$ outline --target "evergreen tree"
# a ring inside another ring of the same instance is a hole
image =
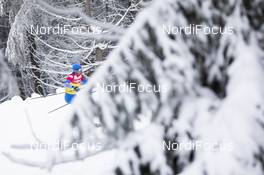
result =
[[[85,141],[93,130],[91,118],[99,118],[105,128],[109,142],[117,143],[116,169],[112,173],[117,175],[138,174],[145,174],[166,175],[170,174],[225,175],[243,174],[260,175],[264,173],[264,143],[262,138],[264,133],[263,125],[264,121],[263,110],[263,43],[263,27],[264,7],[262,1],[255,0],[251,1],[245,0],[232,1],[216,0],[195,1],[167,0],[165,1],[156,1],[148,8],[139,14],[135,22],[105,63],[99,68],[90,81],[88,89],[84,90],[75,102],[76,112],[73,116],[71,124],[74,129],[78,128],[79,133],[73,140]],[[172,142],[182,144],[192,142],[210,143],[211,148],[174,150],[168,148],[168,144]],[[190,25],[202,25],[202,31],[198,34],[190,34],[186,31],[180,34],[170,33],[168,27],[190,27]],[[118,85],[134,83],[135,87],[131,92],[125,93],[120,90],[108,92],[97,87],[107,85]],[[148,127],[138,130],[134,126],[136,119],[142,119],[151,116],[151,122]],[[140,92],[136,89],[142,85],[161,86],[162,91]],[[205,27],[220,29],[223,33],[214,34]],[[89,92],[93,89],[97,89],[97,93],[93,95]]]

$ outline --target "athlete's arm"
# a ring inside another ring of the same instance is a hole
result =
[[[87,76],[86,78],[83,74],[82,76],[82,80],[81,78],[82,82],[82,84],[87,84],[88,82]]]
[[[65,86],[68,88],[72,88],[71,81],[72,83],[73,77],[72,75],[68,75],[67,78],[67,80],[65,82]]]

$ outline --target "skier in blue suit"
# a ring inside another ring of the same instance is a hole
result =
[[[73,64],[72,66],[73,72],[67,76],[67,80],[65,82],[65,101],[69,104],[71,103],[76,94],[80,89],[80,86],[87,83],[88,81],[86,77],[82,74],[82,68],[80,64]]]

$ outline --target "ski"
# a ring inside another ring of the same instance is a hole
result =
[[[48,112],[48,114],[49,114],[58,110],[70,104],[65,104],[55,109]]]

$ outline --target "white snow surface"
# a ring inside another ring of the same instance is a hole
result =
[[[55,150],[38,150],[28,149],[28,147],[35,144],[39,141],[46,144],[51,145],[58,143],[61,131],[66,128],[63,128],[64,124],[68,121],[70,115],[73,111],[72,106],[69,105],[61,109],[49,114],[48,112],[56,108],[65,104],[64,99],[64,94],[57,95],[43,98],[31,99],[40,96],[34,93],[32,97],[23,101],[20,97],[16,96],[10,100],[0,104],[0,172],[7,175],[16,175],[21,174],[34,175],[38,174],[39,175],[71,175],[76,174],[80,175],[88,173],[91,174],[106,174],[113,166],[115,155],[115,150],[106,151],[92,156],[83,160],[70,163],[61,164],[54,167],[50,172],[47,166],[50,161],[50,156]],[[41,168],[15,163],[10,159],[10,155],[18,161],[34,162],[44,166]]]

